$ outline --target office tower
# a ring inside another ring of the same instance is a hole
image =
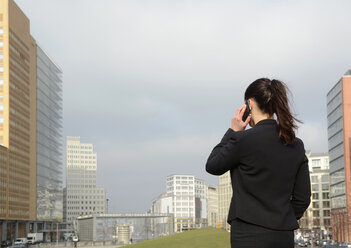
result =
[[[37,136],[37,221],[47,221],[62,220],[62,206],[63,202],[62,189],[62,154],[63,156],[62,146],[62,81],[61,77],[62,71],[38,45],[37,48]]]
[[[180,232],[184,230],[189,230],[195,228],[195,177],[191,175],[172,175],[167,177],[167,197],[172,197],[173,208],[174,218],[174,228],[175,232]]]
[[[328,130],[328,144],[330,163],[330,181],[331,215],[331,219],[333,231],[333,238],[340,241],[351,241],[351,197],[349,193],[351,189],[350,142],[351,138],[351,70],[348,70],[342,77],[332,88],[327,95],[327,108]]]
[[[321,237],[326,238],[331,233],[330,206],[330,194],[329,161],[329,157],[327,153],[315,153],[307,152],[306,154],[309,160],[309,164],[311,187],[311,202],[308,208],[305,212],[303,216],[299,221],[300,231],[307,233],[313,231]]]
[[[28,232],[44,232],[52,232],[52,223],[62,219],[62,191],[61,187],[62,161],[62,151],[60,151],[62,132],[62,82],[60,78],[62,72],[36,43],[35,39],[30,35],[30,24],[29,20],[13,0],[0,0],[0,235],[1,241],[12,240],[18,237],[25,237]]]
[[[205,188],[205,197],[207,201],[207,210],[208,226],[217,227],[218,217],[218,192],[217,187],[209,186],[206,185]]]
[[[231,182],[230,173],[229,171],[219,177],[218,196],[218,219],[219,223],[218,223],[221,228],[228,230],[230,230],[230,226],[227,222],[227,219],[230,205],[232,197],[233,192]]]
[[[29,20],[15,3],[11,0],[1,0],[0,3],[0,223],[1,240],[12,240],[16,237],[21,236],[25,236],[28,229],[29,221],[35,221],[36,217],[36,42],[30,33],[30,25]]]
[[[97,155],[93,150],[93,144],[83,143],[80,142],[80,137],[67,137],[66,146],[66,187],[64,190],[64,220],[68,222],[73,222],[79,216],[91,214],[104,214],[106,211],[106,196],[105,189],[97,187]]]
[[[38,45],[37,48],[37,103],[37,221],[62,221],[62,206],[63,202],[62,187],[62,174],[63,170],[62,159],[63,152],[62,127],[62,78],[61,80],[62,71]]]

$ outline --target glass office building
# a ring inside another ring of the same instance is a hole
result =
[[[343,76],[327,94],[327,108],[328,130],[328,142],[330,162],[330,190],[331,210],[333,230],[333,239],[341,241],[351,241],[351,222],[351,197],[347,194],[351,190],[350,165],[351,113],[351,69],[343,75]]]
[[[61,80],[62,71],[38,45],[37,48],[37,221],[44,220],[49,221],[62,219],[62,206],[63,202],[62,187],[62,158],[63,154],[62,118],[62,78]]]

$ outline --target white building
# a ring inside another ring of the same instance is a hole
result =
[[[232,197],[233,192],[231,182],[230,173],[229,171],[224,174],[220,176],[219,176],[218,197],[218,223],[220,227],[226,229],[226,230],[230,230],[230,226],[227,222],[227,219],[230,205]]]
[[[331,222],[330,189],[330,179],[329,162],[329,158],[328,153],[313,153],[307,152],[306,154],[309,160],[309,164],[311,187],[311,201],[310,205],[299,222],[301,230],[321,230],[324,234],[331,233]]]
[[[91,214],[102,214],[106,213],[106,197],[105,188],[97,188],[97,155],[93,150],[93,144],[80,143],[80,137],[67,137],[66,148],[66,187],[64,190],[64,221],[71,222],[79,216]]]
[[[167,177],[166,189],[167,197],[172,197],[172,201],[174,217],[174,230],[178,232],[195,228],[195,177],[191,175],[172,175]]]
[[[174,214],[174,228],[175,232],[179,232],[186,230],[207,226],[207,204],[205,190],[206,185],[205,185],[203,180],[197,179],[191,175],[169,175],[166,180],[166,193],[161,194],[153,203],[150,212],[156,214],[160,213],[165,214]]]

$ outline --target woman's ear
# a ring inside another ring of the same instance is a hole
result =
[[[252,110],[253,105],[253,101],[252,98],[249,98],[248,101],[250,107]]]

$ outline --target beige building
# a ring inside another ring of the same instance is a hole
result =
[[[230,173],[229,171],[219,177],[218,196],[218,221],[217,225],[224,229],[229,230],[230,226],[227,222],[228,213],[230,205],[233,192],[231,182]]]
[[[36,42],[30,34],[30,25],[29,20],[16,4],[11,0],[1,0],[0,3],[0,162],[0,236],[2,240],[10,240],[17,236],[25,236],[27,222],[36,220],[36,98]]]
[[[218,192],[217,187],[209,186],[206,185],[205,188],[205,197],[207,201],[207,215],[208,221],[207,219],[208,225],[208,226],[217,227],[218,217]]]
[[[87,143],[81,143],[80,137],[67,137],[66,146],[66,188],[64,189],[63,216],[64,220],[68,222],[75,221],[78,216],[81,216],[93,214],[105,214],[107,207],[105,189],[97,187],[97,155],[94,151],[93,144]]]
[[[12,240],[18,237],[25,237],[28,232],[43,232],[45,240],[52,240],[54,235],[54,224],[62,219],[62,139],[62,89],[61,70],[38,45],[30,33],[30,21],[13,0],[0,0],[0,235],[1,241]]]
[[[330,180],[329,161],[329,157],[328,153],[313,153],[307,152],[306,154],[309,160],[309,165],[311,185],[311,202],[308,208],[305,212],[302,218],[299,220],[300,230],[308,232],[312,230],[320,233],[325,236],[325,235],[330,234],[332,230],[331,225],[331,217],[330,190]]]

